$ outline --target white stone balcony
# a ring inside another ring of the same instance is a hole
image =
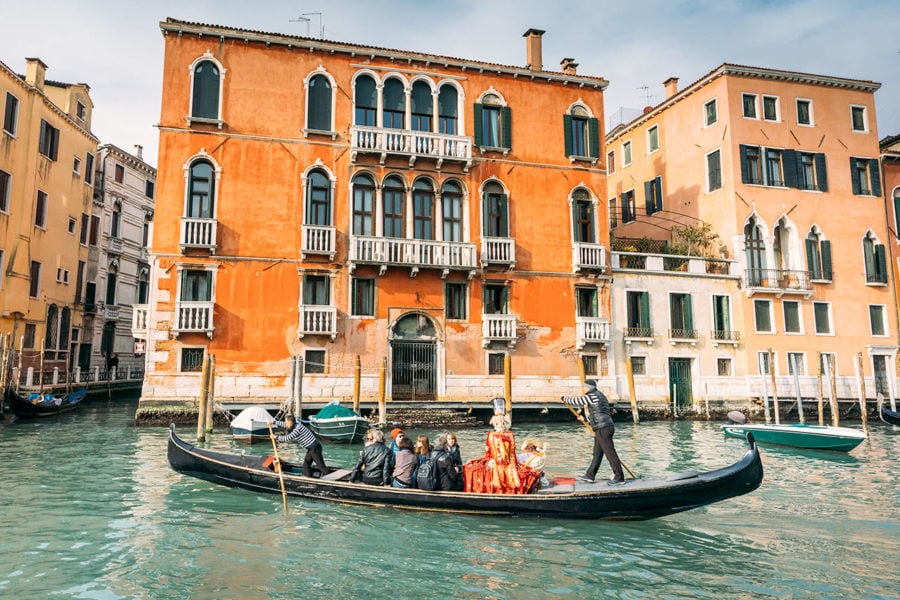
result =
[[[104,305],[103,315],[104,319],[108,321],[113,320],[117,320],[119,317],[119,307],[114,305]]]
[[[208,249],[212,255],[216,251],[217,219],[201,218],[195,218],[181,217],[181,224],[180,240],[179,244],[181,249],[195,248]]]
[[[138,304],[132,306],[132,337],[139,339],[147,339],[149,331],[149,304]]]
[[[178,301],[176,304],[176,317],[177,321],[174,330],[178,333],[203,332],[211,339],[214,328],[213,323],[213,313],[214,303],[211,301]]]
[[[735,277],[739,276],[738,263],[733,260],[692,256],[623,252],[611,252],[612,260],[612,269],[617,270],[635,270],[656,273],[702,275]]]
[[[329,260],[333,260],[336,250],[336,227],[330,226],[302,225],[301,258],[305,259],[307,255],[327,255]]]
[[[516,325],[517,323],[517,315],[513,314],[482,314],[482,341],[483,347],[488,347],[491,342],[495,341],[508,343],[511,348],[515,346],[517,339]]]
[[[585,345],[590,343],[599,344],[608,344],[610,341],[610,323],[608,318],[594,317],[586,317],[576,316],[576,349],[581,350]]]
[[[421,268],[442,270],[441,278],[445,278],[450,270],[467,271],[469,279],[474,275],[477,267],[476,247],[473,243],[364,236],[351,236],[349,266],[352,273],[359,264],[376,265],[380,267],[380,275],[384,273],[389,266],[407,267],[411,269],[410,276],[414,277]]]
[[[373,153],[379,155],[380,163],[384,164],[387,155],[398,155],[408,158],[410,168],[421,157],[435,160],[439,169],[445,160],[459,161],[464,163],[464,170],[468,170],[472,160],[472,141],[470,137],[430,132],[362,126],[351,126],[351,161],[355,161],[358,153]]]
[[[329,335],[334,341],[336,334],[337,310],[335,306],[321,305],[301,305],[299,317],[298,338],[302,338],[306,335]]]
[[[573,268],[575,272],[583,270],[605,270],[606,266],[606,250],[604,245],[594,243],[574,242],[573,247]]]
[[[115,237],[110,237],[108,243],[108,252],[112,253],[121,254],[123,250],[123,239]]]
[[[496,264],[507,265],[510,270],[515,266],[515,239],[503,237],[483,237],[481,240],[481,260],[483,265],[492,264]]]

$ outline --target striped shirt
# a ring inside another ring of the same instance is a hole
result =
[[[296,442],[307,449],[311,448],[319,443],[313,432],[307,427],[301,423],[295,421],[294,428],[285,435],[276,436],[276,442]],[[277,420],[272,424],[277,427],[287,428],[286,422]]]

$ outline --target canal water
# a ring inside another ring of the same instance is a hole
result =
[[[900,428],[873,422],[870,439],[848,455],[772,448],[762,450],[766,475],[762,487],[749,495],[685,513],[643,522],[598,522],[447,515],[289,499],[289,514],[283,513],[281,497],[217,486],[172,472],[166,461],[166,428],[132,427],[136,399],[89,400],[74,414],[0,427],[0,598],[386,598],[897,598],[900,593],[900,527],[897,516],[900,512]],[[651,422],[618,424],[616,444],[623,461],[638,475],[710,469],[736,461],[745,451],[744,441],[723,437],[716,422]],[[591,439],[578,422],[517,426],[517,438],[534,437],[549,443],[547,470],[550,475],[579,475],[589,459]],[[481,454],[486,428],[458,431],[464,461]],[[269,446],[235,446],[226,430],[217,430],[208,446],[268,454]],[[360,447],[325,446],[326,461],[333,464],[349,463]],[[193,428],[181,428],[182,436],[191,439]],[[610,475],[605,461],[599,474]]]

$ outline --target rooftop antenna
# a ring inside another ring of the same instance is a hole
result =
[[[303,13],[296,19],[289,20],[292,22],[302,22],[306,23],[306,37],[310,37],[310,25],[313,17],[317,17],[319,26],[318,36],[320,39],[324,39],[324,25],[322,17],[322,12],[310,12],[308,13]]]
[[[642,95],[645,99],[645,106],[651,106],[652,95],[649,91],[649,86],[645,84],[636,88],[636,89],[644,91]]]

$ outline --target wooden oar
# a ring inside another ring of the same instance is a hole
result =
[[[578,412],[569,405],[564,402],[562,403],[569,409],[579,422],[581,422],[588,431],[593,437],[594,433],[593,428],[584,420]],[[633,472],[620,458],[619,461],[622,466],[628,472],[632,479],[638,479]]]
[[[275,459],[274,464],[279,477],[285,513],[288,509],[286,499],[286,493],[282,468],[277,448],[275,437],[272,428],[271,422],[267,423],[273,447]]]

